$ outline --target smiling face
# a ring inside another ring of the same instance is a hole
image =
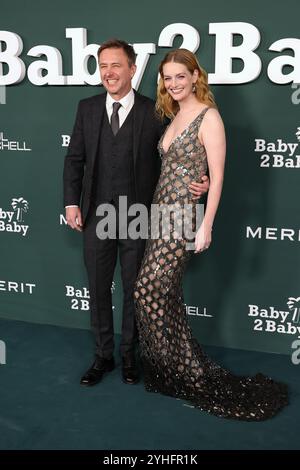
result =
[[[164,85],[167,91],[173,99],[179,102],[185,99],[190,96],[193,92],[193,86],[196,82],[199,74],[198,70],[195,70],[192,74],[185,65],[175,62],[167,62],[163,67],[163,75]]]
[[[107,48],[100,53],[99,60],[99,66],[101,79],[104,87],[114,100],[118,101],[128,94],[132,86],[131,82],[136,70],[135,64],[129,65],[128,56],[122,48]]]

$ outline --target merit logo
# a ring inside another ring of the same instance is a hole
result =
[[[13,198],[11,204],[13,211],[5,210],[0,207],[0,232],[6,231],[7,232],[16,233],[26,237],[29,225],[24,224],[24,219],[25,215],[28,211],[29,206],[28,201],[21,197],[19,198]]]
[[[31,151],[32,149],[26,147],[26,143],[23,141],[24,142],[15,141],[4,138],[4,136],[3,132],[0,132],[0,150],[17,151],[23,151],[21,152],[27,151]]]
[[[296,153],[299,149],[300,133],[300,127],[297,127],[295,134],[298,142],[285,142],[280,138],[273,142],[268,142],[264,139],[255,139],[255,145],[254,152],[260,153],[260,167],[265,168],[289,168],[291,169],[300,168],[300,155]]]
[[[33,290],[36,286],[36,284],[25,282],[20,282],[10,281],[0,280],[0,291],[20,293],[21,294],[33,294]]]
[[[300,229],[283,228],[271,227],[262,227],[260,226],[256,227],[246,226],[246,238],[254,238],[266,240],[271,240],[296,242],[300,242]]]

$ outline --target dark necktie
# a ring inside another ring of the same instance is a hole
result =
[[[111,127],[114,135],[116,135],[119,129],[119,117],[118,112],[120,108],[122,105],[118,102],[114,102],[113,105],[113,112],[111,118]]]

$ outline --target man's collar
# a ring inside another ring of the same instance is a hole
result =
[[[134,92],[132,88],[131,89],[128,94],[123,97],[122,99],[118,100],[119,103],[126,109],[129,107],[132,102],[134,102]],[[106,102],[106,104],[107,106],[112,108],[113,103],[117,101],[117,100],[113,99],[109,93],[107,93]]]

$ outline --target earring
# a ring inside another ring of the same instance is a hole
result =
[[[196,88],[197,90],[195,82],[192,87],[192,93],[196,93]]]

